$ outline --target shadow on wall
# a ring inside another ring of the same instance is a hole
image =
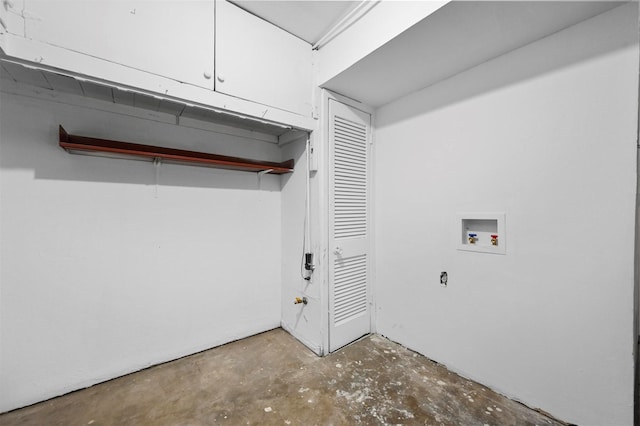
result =
[[[633,12],[626,15],[627,22],[620,26],[613,14],[614,9],[603,14],[604,19],[586,21],[580,24],[583,30],[585,24],[591,26],[589,33],[592,37],[577,44],[572,32],[582,30],[569,27],[549,37],[538,40],[441,81],[399,100],[409,107],[403,109],[385,108],[384,118],[377,121],[377,127],[381,127],[405,120],[495,91],[507,86],[514,85],[547,73],[557,72],[576,64],[594,59],[632,46],[638,42],[637,24],[638,16],[638,2],[620,7],[629,7]],[[474,77],[467,79],[471,72]],[[428,91],[428,96],[423,95]]]
[[[285,188],[293,176],[296,172],[304,174],[306,171],[306,136],[289,143],[283,150],[286,152],[285,157],[294,159],[295,169],[293,173],[285,174],[281,175],[281,189]]]
[[[58,125],[63,124],[70,133],[86,136],[178,148],[267,161],[282,161],[280,148],[276,144],[255,141],[240,137],[185,127],[56,102],[1,92],[0,97],[0,168],[33,170],[34,179],[119,183],[124,184],[194,187],[250,190],[279,191],[281,186],[281,175],[260,175],[254,172],[245,172],[167,163],[156,167],[152,162],[69,154],[58,145]]]

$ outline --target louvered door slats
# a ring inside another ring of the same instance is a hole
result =
[[[337,325],[367,311],[367,286],[366,288],[367,260],[366,255],[362,255],[346,259],[336,259],[334,267],[335,268],[334,285],[334,323]]]
[[[334,238],[339,239],[367,236],[367,130],[365,126],[334,116]],[[334,322],[337,324],[367,312],[367,263],[366,254],[346,259],[336,259],[335,263],[334,290]]]
[[[334,116],[334,186],[335,190],[334,197],[334,235],[336,239],[360,236],[365,237],[367,228],[367,130],[365,126]]]

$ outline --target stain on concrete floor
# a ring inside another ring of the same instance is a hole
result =
[[[207,425],[217,424],[238,425],[543,425],[558,425],[562,424],[473,382],[448,371],[445,367],[377,335],[369,336],[326,357],[318,357],[280,328],[271,331],[151,368],[0,416],[0,425]]]

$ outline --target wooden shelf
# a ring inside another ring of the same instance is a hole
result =
[[[252,172],[262,172],[274,174],[283,174],[292,172],[294,167],[294,160],[292,159],[279,163],[263,161],[199,152],[117,141],[93,138],[68,134],[62,126],[59,126],[59,145],[68,152],[99,155],[117,158],[126,158],[153,161],[157,159],[166,162]]]

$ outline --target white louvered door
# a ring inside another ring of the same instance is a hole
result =
[[[370,332],[370,267],[369,244],[370,225],[369,214],[369,156],[371,132],[371,115],[333,100],[329,100],[330,180],[329,248],[330,252],[329,279],[330,292],[329,335],[329,350],[332,352]]]

